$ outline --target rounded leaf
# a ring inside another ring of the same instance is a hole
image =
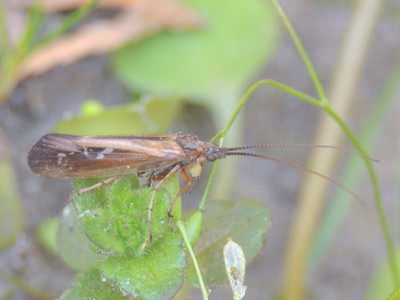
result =
[[[209,202],[206,210],[204,214],[204,223],[200,237],[194,249],[206,286],[210,286],[216,284],[222,284],[227,283],[227,278],[223,258],[223,248],[228,239],[232,239],[242,247],[245,257],[247,263],[251,262],[260,251],[263,245],[265,232],[268,230],[271,221],[269,213],[266,207],[262,204],[253,200],[245,199],[234,202]],[[192,264],[188,268],[187,277],[188,281],[193,285],[198,286],[198,279]]]
[[[146,253],[140,257],[128,256],[111,256],[101,265],[101,270],[105,277],[117,282],[123,289],[132,294],[138,294],[142,300],[146,300],[169,299],[177,293],[183,284],[184,278],[184,271],[187,267],[187,262],[186,255],[183,249],[183,242],[179,233],[169,232],[165,232],[162,238],[158,239]]]
[[[98,188],[82,194],[76,197],[73,201],[76,212],[78,216],[79,223],[84,234],[98,250],[102,253],[110,255],[124,255],[133,254],[137,256],[142,255],[145,247],[149,245],[149,238],[148,217],[149,205],[153,192],[153,188],[145,186],[140,188],[138,179],[135,175],[131,174],[123,176],[109,184],[105,184]],[[174,196],[179,192],[179,186],[175,175],[156,192],[152,211],[151,224],[153,241],[157,240],[170,226],[169,217],[167,213],[170,202]],[[81,189],[92,185],[102,180],[75,180],[74,182],[76,189]]]
[[[265,1],[255,0],[182,0],[182,2],[195,9],[204,18],[204,28],[196,31],[174,33],[164,32],[139,43],[134,43],[116,52],[112,61],[114,69],[123,82],[134,92],[154,92],[159,94],[189,97],[204,100],[214,100],[226,94],[235,95],[239,94],[267,58],[275,47],[277,34],[277,23],[270,7]]]
[[[138,299],[137,295],[129,293],[119,286],[116,281],[111,280],[104,277],[98,269],[94,268],[90,268],[84,272],[79,274],[75,279],[71,287],[64,292],[60,298],[60,300],[86,300],[88,299],[105,300],[111,299],[116,300],[123,300]]]

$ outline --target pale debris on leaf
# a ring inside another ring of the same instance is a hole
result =
[[[226,272],[234,295],[234,299],[241,299],[244,297],[247,287],[243,285],[245,273],[245,269],[246,265],[245,258],[243,251],[240,245],[229,239],[225,245],[223,251],[224,260],[225,264]]]
[[[66,65],[88,56],[108,53],[117,49],[130,42],[139,40],[165,29],[176,31],[187,29],[198,29],[201,25],[201,20],[199,16],[183,5],[163,0],[146,0],[124,1],[119,0],[119,3],[125,2],[124,9],[115,18],[110,20],[93,22],[81,27],[79,30],[66,36],[59,38],[30,56],[21,66],[19,72],[19,79],[21,80],[27,77],[40,74],[58,65]],[[131,4],[127,6],[128,1]]]

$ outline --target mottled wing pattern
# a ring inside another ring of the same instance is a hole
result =
[[[143,171],[150,171],[167,168],[186,159],[185,153],[180,145],[174,141],[174,136],[104,136],[90,137],[59,134],[48,134],[44,136],[33,146],[28,155],[28,163],[31,169],[37,174],[45,177],[58,178],[87,178],[108,177]]]

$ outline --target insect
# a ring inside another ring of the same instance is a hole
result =
[[[200,176],[203,164],[207,161],[211,162],[230,156],[250,156],[274,161],[315,174],[328,180],[341,187],[357,198],[353,192],[338,182],[318,172],[281,160],[269,156],[239,151],[254,148],[277,146],[321,147],[338,149],[338,147],[330,146],[299,144],[262,144],[231,148],[222,148],[212,143],[200,141],[195,135],[165,135],[143,136],[81,136],[51,133],[43,136],[31,149],[27,159],[29,167],[38,175],[51,178],[68,179],[75,179],[111,177],[103,181],[89,187],[80,190],[73,194],[70,199],[78,195],[96,188],[113,181],[125,174],[135,173],[148,176],[150,181],[159,181],[154,187],[149,204],[147,221],[150,242],[152,238],[151,225],[151,215],[156,192],[173,174],[180,172],[186,184],[174,198],[171,202],[168,209],[168,215],[171,216],[171,211],[176,199],[182,195],[192,184],[192,179]]]

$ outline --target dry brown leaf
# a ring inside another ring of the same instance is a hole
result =
[[[116,17],[110,20],[93,22],[87,25],[83,26],[76,32],[60,38],[39,50],[28,58],[21,66],[19,72],[19,80],[23,79],[27,77],[40,74],[58,65],[64,65],[69,64],[87,56],[108,53],[117,49],[129,42],[136,41],[165,29],[174,30],[181,30],[193,28],[199,28],[201,23],[200,18],[192,11],[180,4],[163,0],[136,0],[130,2],[135,3],[129,9],[125,9]]]

